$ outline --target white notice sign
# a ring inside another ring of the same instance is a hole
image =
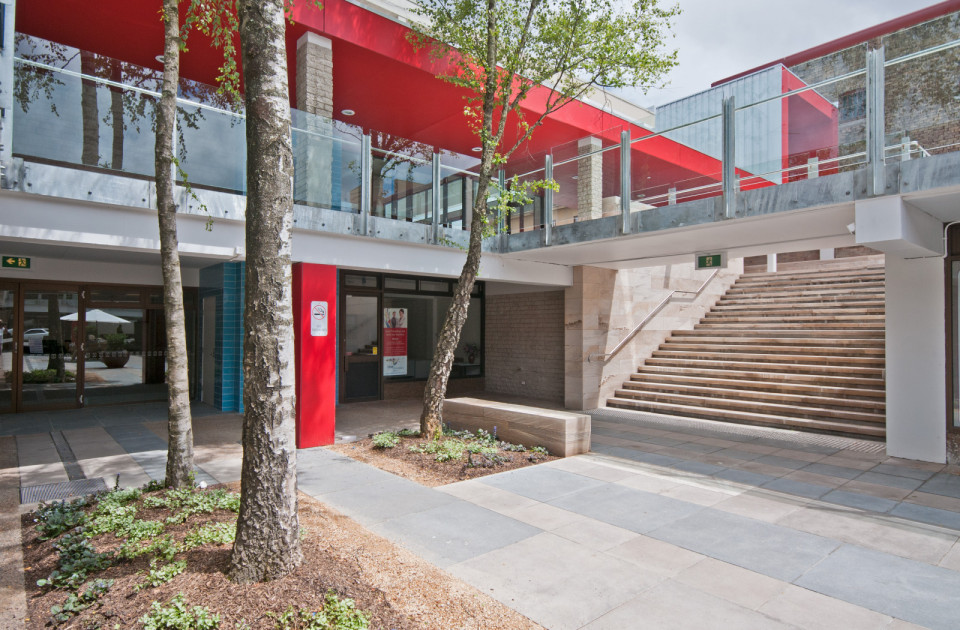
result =
[[[328,303],[325,301],[312,301],[310,306],[311,328],[311,336],[328,336]]]

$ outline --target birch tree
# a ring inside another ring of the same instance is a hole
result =
[[[174,157],[173,141],[177,112],[176,96],[179,79],[179,55],[182,44],[177,0],[163,0],[162,17],[164,28],[164,64],[160,102],[156,113],[155,174],[163,283],[163,298],[167,352],[168,419],[168,449],[166,467],[166,484],[179,488],[191,483],[194,466],[192,421],[189,394],[188,364],[182,278],[178,248],[177,221],[177,208],[174,196]]]
[[[246,268],[244,319],[244,393],[243,455],[241,479],[241,502],[235,543],[230,562],[230,577],[239,582],[267,581],[284,576],[302,562],[297,509],[294,397],[295,389],[291,254],[293,160],[284,32],[285,18],[283,0],[237,0],[246,120],[247,155]]]
[[[481,148],[478,185],[466,258],[438,338],[425,390],[421,418],[421,436],[438,437],[442,426],[442,406],[451,369],[480,265],[482,240],[492,211],[494,219],[509,211],[509,207],[530,201],[524,185],[515,181],[509,190],[498,190],[497,206],[488,209],[488,198],[497,186],[493,179],[496,169],[521,147],[550,114],[600,87],[651,86],[676,63],[676,53],[664,50],[664,41],[678,8],[661,9],[655,0],[461,0],[414,0],[419,23],[411,37],[416,46],[424,47],[447,68],[438,78],[467,90],[466,122],[478,137]],[[533,115],[520,108],[530,95],[538,90],[539,105]]]

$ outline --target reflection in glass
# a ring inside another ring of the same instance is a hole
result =
[[[47,290],[26,290],[24,294],[23,320],[22,331],[15,332],[18,342],[22,335],[22,409],[56,406],[74,406],[77,401],[77,353],[79,334],[76,318],[78,311],[78,294],[74,291],[51,289]]]
[[[8,411],[12,410],[15,381],[14,363],[16,343],[16,335],[18,328],[16,320],[16,293],[14,289],[0,289],[0,411]]]

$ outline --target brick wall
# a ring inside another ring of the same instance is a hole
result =
[[[552,291],[504,295],[488,295],[485,299],[485,338],[484,347],[485,387],[486,391],[560,403],[564,401],[564,291]]]

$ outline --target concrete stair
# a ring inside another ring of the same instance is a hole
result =
[[[799,269],[778,273],[749,273],[742,276],[692,330],[674,332],[607,402],[609,407],[715,420],[806,429],[814,431],[883,438],[885,434],[884,270],[881,263],[853,259],[849,262],[836,261],[821,268]]]

